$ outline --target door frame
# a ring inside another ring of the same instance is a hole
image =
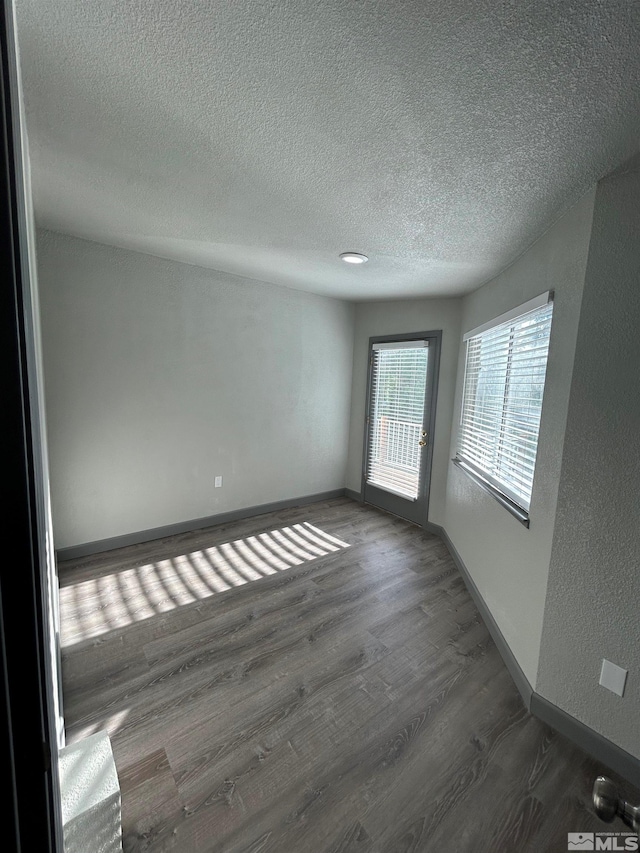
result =
[[[4,261],[0,305],[1,388],[6,423],[3,468],[7,492],[11,497],[3,514],[4,541],[13,543],[15,559],[6,561],[0,576],[0,773],[6,792],[4,833],[7,851],[63,851],[62,811],[58,771],[59,725],[53,632],[51,623],[53,563],[47,513],[49,502],[37,332],[34,326],[36,294],[30,242],[32,238],[27,164],[23,159],[24,143],[12,0],[0,0],[0,240]]]
[[[371,390],[372,368],[372,345],[378,343],[400,342],[429,339],[433,356],[433,381],[431,393],[432,404],[427,426],[428,436],[424,466],[423,488],[425,492],[425,510],[424,519],[417,525],[426,530],[430,529],[431,525],[428,520],[436,417],[441,347],[442,341],[442,330],[432,330],[432,331],[371,336],[368,341],[367,362],[367,373],[361,481],[360,504],[366,503],[365,498],[366,473],[369,444],[369,423],[371,412],[372,399]]]

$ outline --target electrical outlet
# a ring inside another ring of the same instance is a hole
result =
[[[599,684],[622,697],[624,693],[628,671],[603,658]]]
[[[223,478],[220,474],[220,476],[216,476],[214,482],[214,487],[217,488],[221,488],[223,484]]]

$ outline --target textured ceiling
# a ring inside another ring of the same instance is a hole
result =
[[[16,0],[37,219],[43,226],[96,240],[319,293],[354,299],[459,294],[473,289],[508,264],[596,180],[637,150],[640,130],[640,4],[633,0],[202,0]],[[371,259],[364,267],[347,267],[336,258],[345,249],[365,252]]]

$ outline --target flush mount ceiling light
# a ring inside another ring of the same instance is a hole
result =
[[[368,257],[361,253],[348,251],[348,252],[341,253],[339,257],[346,263],[351,264],[362,264],[368,261]]]

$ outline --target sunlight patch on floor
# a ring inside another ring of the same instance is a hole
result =
[[[65,586],[60,589],[60,600],[62,633],[61,644],[66,647],[175,609],[286,570],[348,547],[347,543],[309,523],[305,522],[182,555]]]
[[[83,725],[74,725],[70,734],[67,730],[67,746],[78,742],[100,731],[107,731],[111,738],[119,731],[126,719],[129,713],[129,708],[124,710],[102,717],[96,721]]]

